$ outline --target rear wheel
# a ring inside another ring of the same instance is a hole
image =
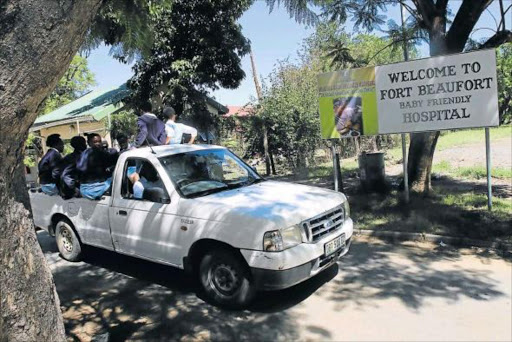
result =
[[[55,229],[55,236],[58,249],[60,253],[63,258],[69,261],[77,261],[81,259],[82,253],[82,246],[76,234],[71,226],[68,222],[63,220],[58,222]]]
[[[221,249],[219,250],[211,250],[204,255],[200,263],[199,272],[200,281],[203,289],[208,297],[214,302],[219,305],[233,308],[241,308],[248,305],[253,298],[256,291],[248,267],[238,255],[228,250]]]

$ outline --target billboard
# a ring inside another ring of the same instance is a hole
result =
[[[402,133],[464,128],[497,126],[499,124],[496,67],[496,55],[494,50],[483,50],[455,55],[442,56],[381,66],[344,70],[318,75],[319,97],[319,107],[322,138],[328,139],[333,138],[395,133]]]

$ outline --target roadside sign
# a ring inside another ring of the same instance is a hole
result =
[[[345,70],[318,75],[319,93],[319,102],[322,138],[328,139],[364,135],[417,132],[438,130],[499,126],[495,49],[429,58],[380,66]]]

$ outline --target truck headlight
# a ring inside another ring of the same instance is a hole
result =
[[[263,239],[263,250],[272,252],[281,251],[285,249],[293,247],[303,242],[302,234],[302,230],[298,225],[294,225],[285,229],[266,232]]]
[[[294,225],[285,229],[281,230],[281,234],[283,243],[283,248],[286,249],[297,245],[303,242],[302,239],[302,234],[301,229],[299,225]]]
[[[347,199],[345,197],[345,200],[343,204],[344,206],[345,218],[351,217],[350,216],[350,207]]]
[[[266,251],[273,252],[278,251],[282,251],[283,249],[283,240],[280,231],[276,230],[275,231],[271,231],[267,232],[264,234],[263,243],[263,250]]]

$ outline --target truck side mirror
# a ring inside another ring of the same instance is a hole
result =
[[[144,189],[143,194],[143,199],[148,201],[166,204],[167,204],[171,203],[170,198],[165,190],[161,188],[157,187],[151,187],[153,188],[148,188]]]

